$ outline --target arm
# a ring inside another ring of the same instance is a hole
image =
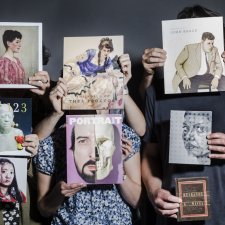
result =
[[[49,217],[53,215],[62,204],[64,201],[66,197],[70,197],[80,190],[86,185],[82,184],[67,184],[63,181],[59,182],[53,187],[51,187],[52,177],[48,175],[39,172],[37,173],[38,187],[38,207],[42,216],[47,217]]]
[[[144,149],[144,151],[141,170],[142,174],[142,178],[146,188],[148,196],[155,209],[158,214],[168,217],[177,218],[176,212],[177,213],[178,211],[179,204],[181,201],[181,199],[175,196],[171,195],[169,191],[162,189],[162,180],[161,161],[158,149],[158,144],[154,143],[147,143]]]
[[[65,81],[63,78],[59,78],[59,80],[56,86],[51,90],[49,98],[52,103],[54,110],[51,114],[51,115],[42,120],[34,129],[34,132],[32,133],[36,133],[38,136],[40,140],[42,140],[50,135],[53,131],[56,125],[59,120],[64,114],[64,113],[61,108],[61,101],[62,97],[66,95],[67,91],[67,89]]]
[[[144,68],[144,72],[143,77],[140,84],[139,90],[142,98],[144,99],[145,94],[145,90],[149,87],[152,82],[153,76],[155,72],[155,68],[159,67],[163,67],[166,60],[166,51],[162,49],[158,48],[147,48],[149,49],[145,49],[144,53],[142,56],[142,63]]]
[[[121,193],[124,198],[133,208],[137,207],[139,200],[141,192],[141,182],[140,161],[140,153],[138,152],[130,158],[124,162],[124,169],[126,176],[126,178],[123,183],[119,185],[119,187],[121,191]],[[124,158],[128,156],[132,151],[132,142],[127,139],[123,138],[122,141],[122,149],[124,157]]]
[[[139,136],[143,136],[145,132],[146,126],[145,119],[141,111],[133,100],[129,95],[129,93],[123,95],[124,99],[124,107],[125,111],[126,119],[128,123],[135,131]],[[124,75],[124,86],[127,86],[127,84],[132,77],[131,68],[131,61],[129,55],[130,54],[124,54],[119,57],[119,60],[121,68],[121,69]]]

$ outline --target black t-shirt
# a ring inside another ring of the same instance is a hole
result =
[[[225,133],[225,92],[202,93],[190,94],[183,94],[167,95],[163,94],[164,90],[163,83],[163,79],[156,79],[151,86],[147,89],[146,96],[145,114],[146,118],[147,128],[146,134],[144,137],[144,142],[148,142],[159,143],[160,149],[159,147],[163,175],[162,182],[163,188],[170,191],[175,196],[175,178],[182,177],[208,177],[209,181],[209,186],[211,206],[212,214],[211,219],[205,221],[178,223],[173,219],[157,218],[157,224],[195,224],[218,225],[225,225],[225,160],[221,160],[211,159],[211,166],[195,165],[173,164],[168,164],[169,148],[170,114],[170,110],[208,111],[212,111],[212,132],[221,132]]]

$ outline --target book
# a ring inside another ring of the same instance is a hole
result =
[[[207,135],[211,133],[212,127],[212,111],[187,111],[171,110],[170,115],[170,135],[169,142],[170,140],[169,147],[169,163],[184,164],[210,165],[211,161],[208,156],[210,152],[208,148],[207,139]]]
[[[31,99],[27,98],[0,98],[0,155],[5,155],[26,156],[30,156],[30,153],[26,152],[22,144],[24,141],[24,135],[31,134],[32,126],[32,106]]]
[[[118,58],[123,52],[123,36],[95,36],[93,37],[65,37],[64,42],[63,77],[66,81],[68,90],[66,96],[62,100],[62,108],[65,110],[80,110],[103,109],[123,109],[123,74],[118,63]]]
[[[176,196],[177,196],[182,199],[182,201],[179,208],[177,221],[205,220],[210,218],[210,197],[208,189],[208,178],[206,177],[196,177],[192,178],[176,178]]]
[[[36,23],[4,22],[0,22],[0,34],[2,41],[0,41],[0,88],[14,88],[18,89],[23,88],[35,88],[37,87],[28,84],[28,78],[38,71],[42,71],[42,23]]]
[[[67,150],[67,183],[105,184],[121,183],[123,180],[123,169],[121,145],[122,123],[122,116],[118,114],[107,114],[103,115],[66,115],[66,128]]]
[[[162,21],[163,48],[167,53],[167,58],[164,67],[164,78],[165,94],[194,93],[202,92],[223,91],[225,90],[224,64],[221,55],[224,50],[223,25],[223,17],[206,17],[204,18],[196,18],[172,20],[168,20]]]
[[[27,202],[27,195],[26,197],[27,189],[27,158],[21,157],[12,157],[0,156],[0,174],[1,172],[0,186],[3,186],[6,191],[6,193],[5,193],[1,191],[0,194],[0,204],[3,205],[13,205],[18,202],[23,203]]]

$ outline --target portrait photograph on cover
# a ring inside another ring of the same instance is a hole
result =
[[[225,77],[224,64],[221,55],[224,50],[223,25],[223,17],[206,17],[204,18],[197,18],[173,20],[168,20],[162,21],[163,48],[167,53],[167,58],[164,67],[164,80],[165,94],[188,93],[208,92],[225,91]]]
[[[211,161],[208,156],[210,152],[208,148],[207,139],[207,135],[211,133],[212,125],[212,111],[185,111],[171,110],[170,119],[170,132],[169,155],[169,163],[182,164],[189,164],[210,165]]]
[[[64,37],[64,44],[63,71],[63,77],[67,83],[68,93],[63,99],[62,108],[66,110],[72,109],[76,110],[83,109],[123,109],[123,74],[120,69],[118,62],[118,57],[123,54],[123,36],[93,36],[91,37]]]
[[[32,108],[31,99],[25,98],[0,98],[0,155],[5,155],[26,156],[30,156],[30,153],[27,152],[22,145],[24,141],[24,136],[31,133],[32,125]]]
[[[104,115],[67,115],[66,120],[67,156],[67,183],[107,184],[120,183],[123,181],[123,169],[121,145],[122,119],[121,115],[111,114]]]
[[[1,39],[0,44],[0,88],[36,88],[28,84],[28,78],[38,71],[42,71],[42,23],[24,23],[0,22],[0,35]]]
[[[6,157],[0,156],[0,203],[3,204],[14,204],[23,203],[27,202],[26,196],[27,190],[27,158],[10,157]]]

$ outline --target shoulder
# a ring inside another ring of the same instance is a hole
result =
[[[86,51],[89,56],[95,56],[96,52],[96,50],[94,49],[89,49]]]

